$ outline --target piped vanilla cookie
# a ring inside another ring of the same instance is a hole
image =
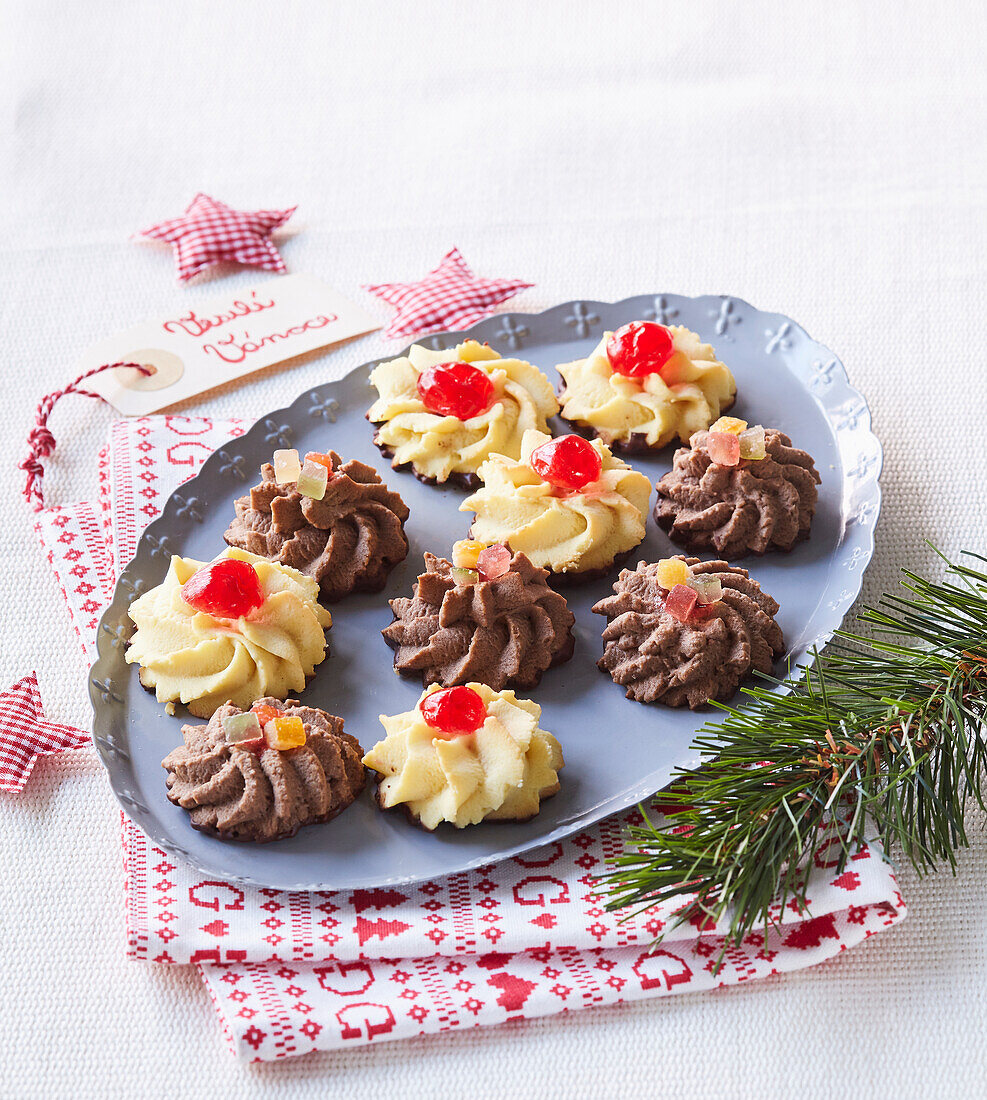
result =
[[[619,559],[631,552],[643,540],[651,486],[648,478],[619,459],[599,440],[589,441],[575,434],[554,439],[533,429],[524,434],[519,460],[495,453],[477,471],[484,486],[464,501],[459,510],[475,512],[470,535],[483,543],[499,543],[525,555],[534,565],[573,580],[589,580],[607,573]]]
[[[538,813],[541,801],[559,790],[558,772],[564,764],[561,748],[554,736],[538,727],[542,709],[531,701],[517,698],[513,691],[495,691],[479,682],[450,688],[429,687],[412,711],[380,718],[387,735],[366,754],[362,762],[378,774],[377,800],[382,810],[402,806],[410,817],[430,831],[445,821],[460,829],[484,820],[526,821]]]
[[[369,377],[379,396],[366,415],[377,427],[374,442],[398,469],[410,467],[419,479],[438,484],[452,482],[471,489],[477,485],[476,470],[493,452],[518,458],[523,434],[530,429],[548,432],[547,420],[560,409],[549,379],[527,361],[503,357],[487,345],[470,340],[448,351],[432,351],[415,344],[405,356],[378,364]]]
[[[183,702],[193,715],[207,719],[226,701],[245,709],[264,696],[283,698],[289,693],[301,691],[327,653],[325,629],[331,626],[331,615],[318,603],[319,583],[296,570],[231,547],[210,564],[173,555],[165,581],[136,599],[128,610],[136,628],[125,655],[128,663],[139,664],[141,685],[154,691],[159,702]]]
[[[688,328],[638,321],[605,334],[597,347],[586,357],[557,367],[563,381],[561,417],[597,436],[613,449],[637,452],[661,449],[676,438],[686,441],[694,432],[706,428],[734,403],[737,385],[729,369],[716,358],[713,348]]]

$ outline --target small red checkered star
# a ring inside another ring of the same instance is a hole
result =
[[[453,247],[438,266],[420,281],[409,283],[390,283],[365,286],[366,290],[397,308],[396,314],[384,332],[385,336],[395,338],[444,329],[453,330],[464,328],[488,315],[494,307],[535,284],[513,279],[480,279],[475,277],[458,250]]]
[[[222,262],[235,262],[281,273],[286,273],[285,263],[270,238],[272,231],[283,225],[295,211],[296,207],[280,210],[238,211],[207,195],[198,193],[182,216],[162,222],[141,231],[139,235],[170,243],[174,249],[178,278],[185,282],[209,266]]]
[[[67,749],[77,749],[90,741],[89,735],[78,728],[49,721],[44,714],[36,675],[33,671],[0,695],[0,790],[15,793],[23,789],[38,756],[55,754]]]

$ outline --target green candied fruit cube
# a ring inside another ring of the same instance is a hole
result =
[[[690,577],[689,586],[697,593],[700,603],[709,604],[719,601],[723,594],[722,586],[719,578],[700,574]]]
[[[262,728],[256,715],[250,712],[228,716],[223,721],[223,729],[227,742],[232,744],[259,739],[263,734]]]
[[[324,498],[328,481],[328,471],[326,467],[319,463],[307,460],[302,467],[297,482],[297,488],[299,493],[314,500],[320,500]]]
[[[762,460],[766,458],[765,433],[763,426],[757,425],[740,433],[739,437],[740,445],[740,458],[750,460]]]
[[[474,585],[479,582],[480,577],[479,573],[476,569],[458,568],[453,568],[451,575],[456,585]]]

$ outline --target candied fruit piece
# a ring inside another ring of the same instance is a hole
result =
[[[231,558],[221,558],[199,569],[181,588],[181,598],[196,611],[223,618],[242,618],[262,605],[264,598],[257,572],[249,562]]]
[[[301,471],[301,465],[297,449],[274,450],[273,457],[273,463],[275,474],[275,480],[278,485],[288,484],[296,482]]]
[[[245,748],[252,748],[263,741],[263,731],[260,721],[255,713],[248,711],[243,713],[227,716],[223,721],[223,728],[226,741],[231,744],[235,744]]]
[[[307,452],[304,460],[307,464],[308,462],[316,463],[325,467],[331,479],[333,472],[333,465],[331,457],[329,455],[317,452]]]
[[[477,568],[482,579],[488,581],[493,581],[503,576],[509,571],[512,558],[511,551],[504,545],[493,545],[483,550],[479,555],[477,563]]]
[[[690,575],[689,585],[696,593],[700,603],[704,605],[715,603],[722,598],[723,590],[719,578],[705,574]]]
[[[439,734],[449,737],[471,734],[484,724],[487,716],[486,708],[482,699],[476,691],[466,686],[457,686],[436,691],[425,697],[421,702],[419,708],[426,723]]]
[[[710,432],[717,432],[728,433],[739,435],[748,428],[748,423],[741,419],[728,416],[722,416],[711,425],[709,429]]]
[[[494,403],[496,392],[493,382],[483,370],[465,362],[449,362],[427,369],[420,374],[417,383],[418,393],[427,411],[437,415],[452,416],[464,421],[486,412]]]
[[[688,622],[698,601],[698,595],[693,588],[685,585],[677,584],[670,591],[665,600],[665,608],[672,617],[682,623]]]
[[[314,500],[320,500],[324,498],[328,481],[329,472],[323,464],[306,459],[298,477],[297,488],[300,494]]]
[[[270,748],[282,751],[302,747],[306,744],[306,736],[302,719],[296,715],[280,715],[264,725],[264,733]]]
[[[719,432],[710,432],[707,437],[707,447],[710,458],[717,465],[729,467],[738,465],[740,458],[740,441],[738,436],[731,433]]]
[[[762,425],[757,425],[741,432],[739,436],[741,458],[749,460],[764,460],[767,456],[765,441],[765,431]]]
[[[689,585],[692,575],[689,566],[680,558],[671,558],[669,559],[662,559],[657,563],[656,578],[659,585],[666,590],[671,590],[676,584],[683,585]]]
[[[480,579],[480,574],[476,569],[460,568],[453,568],[451,575],[455,584],[460,586],[475,585]]]
[[[475,569],[479,554],[487,547],[485,543],[470,539],[458,540],[453,546],[452,555],[453,566],[467,571]]]
[[[265,726],[268,722],[284,713],[279,709],[268,704],[256,703],[250,709],[256,715],[261,726]]]
[[[599,479],[602,472],[602,459],[598,450],[587,440],[577,435],[570,434],[552,439],[533,450],[529,459],[530,466],[543,480],[559,489],[578,492]]]
[[[618,328],[607,340],[606,351],[613,371],[626,377],[637,378],[661,371],[675,352],[671,331],[656,322],[635,321]]]

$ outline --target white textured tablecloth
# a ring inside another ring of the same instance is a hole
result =
[[[794,4],[545,3],[67,4],[6,0],[0,36],[0,319],[6,521],[0,533],[1,684],[37,667],[47,712],[58,721],[88,723],[82,655],[35,540],[13,469],[38,396],[73,377],[75,353],[97,338],[179,304],[191,304],[248,279],[237,275],[178,289],[168,251],[127,240],[136,228],[179,212],[199,188],[241,207],[299,204],[283,253],[290,270],[314,272],[358,298],[360,283],[417,277],[456,243],[480,274],[524,276],[538,285],[515,300],[532,311],[575,296],[613,298],[643,291],[727,292],[793,316],[838,353],[871,403],[886,450],[885,508],[865,597],[893,583],[897,567],[936,568],[925,537],[947,549],[984,548],[985,418],[983,271],[985,208],[983,9],[979,3],[828,5],[816,16]],[[900,875],[911,913],[903,926],[818,969],[731,990],[250,1068],[229,1058],[202,986],[192,974],[125,963],[117,809],[93,752],[86,750],[39,764],[24,794],[0,801],[0,1096],[580,1096],[631,1095],[788,1097],[983,1095],[987,1061],[987,840],[977,831],[956,877]],[[52,418],[59,447],[47,484],[53,502],[93,495],[93,458],[110,413],[75,398]],[[271,371],[187,406],[187,411],[256,416],[320,380],[324,359]],[[353,366],[386,346],[373,335],[334,353]]]

